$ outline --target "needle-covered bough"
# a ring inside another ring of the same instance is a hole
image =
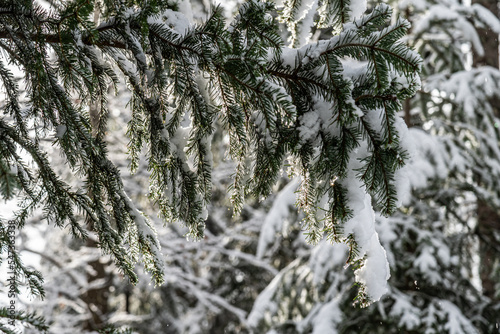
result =
[[[36,208],[42,208],[48,221],[60,227],[68,226],[74,235],[80,237],[94,232],[103,251],[112,255],[117,265],[134,283],[137,279],[132,267],[141,259],[157,285],[163,281],[162,258],[154,228],[125,193],[119,171],[108,156],[106,140],[108,88],[124,78],[133,94],[130,104],[129,143],[130,166],[133,172],[138,169],[141,152],[145,152],[150,174],[149,195],[166,221],[180,221],[189,228],[189,237],[202,239],[212,187],[212,135],[220,123],[229,141],[228,156],[236,163],[230,195],[237,213],[247,196],[264,197],[270,194],[285,165],[290,176],[298,178],[297,205],[304,213],[303,228],[310,243],[316,243],[325,235],[333,241],[347,243],[351,250],[347,263],[355,265],[362,296],[375,300],[382,296],[389,270],[374,227],[374,207],[386,216],[394,212],[398,201],[397,177],[408,156],[403,140],[406,129],[398,114],[403,100],[412,96],[419,87],[420,57],[401,41],[410,25],[405,19],[392,20],[390,6],[380,5],[355,18],[351,1],[285,1],[278,13],[273,2],[252,0],[243,4],[235,18],[228,24],[217,6],[203,23],[194,24],[174,1],[75,0],[62,2],[52,1],[49,9],[29,0],[0,1],[0,76],[3,94],[0,106],[0,189],[3,198],[20,197],[20,208],[12,221],[20,229]],[[78,187],[69,185],[58,176],[41,142],[52,140],[80,182]],[[306,44],[299,29],[333,28],[332,38]],[[25,269],[16,254],[16,271],[27,278],[33,291],[43,293],[38,274]],[[300,6],[310,2],[318,8],[316,21],[307,26]],[[278,20],[292,28],[290,47],[285,47]],[[2,220],[1,252],[9,250],[6,220]],[[89,105],[97,106],[97,112],[89,113]],[[22,80],[18,81],[14,73],[21,73]],[[78,218],[83,213],[88,224]]]

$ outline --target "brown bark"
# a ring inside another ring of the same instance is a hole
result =
[[[499,300],[498,296],[495,298],[495,285],[499,283],[492,277],[495,266],[495,260],[499,258],[498,243],[494,236],[495,232],[500,234],[500,213],[498,208],[494,208],[484,201],[479,200],[477,204],[477,233],[479,237],[480,255],[480,277],[482,282],[483,294],[493,300]],[[483,29],[477,29],[484,49],[484,55],[482,56],[475,54],[473,60],[473,67],[488,66],[499,68],[499,40],[498,35],[488,28]],[[498,17],[499,13],[497,0],[473,0],[472,3],[480,4],[489,10]],[[494,110],[496,117],[500,117],[500,101],[497,99],[493,99],[489,102]]]
[[[412,127],[413,125],[412,121],[411,108],[411,99],[408,99],[404,101],[403,106],[404,116],[404,120],[408,128]]]
[[[106,323],[108,312],[109,314],[109,299],[111,283],[111,279],[110,274],[106,271],[106,267],[110,264],[106,261],[101,261],[98,259],[88,263],[94,273],[87,273],[88,284],[92,284],[92,283],[102,279],[105,281],[100,286],[88,289],[82,297],[82,300],[87,304],[90,315],[88,319],[83,325],[83,329],[86,330],[93,331],[103,329]],[[89,238],[86,245],[88,247],[92,247],[97,248],[97,243]]]
[[[413,124],[411,112],[411,102],[412,98],[409,98],[405,100],[403,104],[404,120],[408,128],[414,127],[413,126]],[[408,34],[410,34],[412,30],[413,23],[411,19],[411,13],[409,8],[408,8],[404,11],[404,15],[407,20],[411,23],[411,25],[408,31]]]
[[[483,57],[475,54],[473,60],[473,67],[486,66],[491,66],[499,69],[499,39],[497,34],[488,27],[482,29],[478,29],[479,36],[485,51]],[[472,4],[479,4],[483,6],[487,9],[491,11],[495,16],[499,17],[498,2],[495,0],[472,0]]]
[[[480,239],[480,275],[482,283],[483,294],[491,299],[495,300],[495,291],[495,285],[499,283],[491,276],[495,267],[495,262],[499,257],[499,248],[500,246],[493,233],[500,231],[500,217],[498,211],[487,203],[483,201],[478,201],[477,208],[478,215],[477,216],[478,221],[477,232]]]

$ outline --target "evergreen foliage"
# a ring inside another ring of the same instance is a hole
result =
[[[286,160],[291,174],[301,177],[298,205],[306,214],[304,224],[310,242],[317,243],[325,232],[331,239],[351,244],[350,263],[356,263],[359,238],[354,232],[342,233],[343,226],[359,210],[351,205],[350,183],[356,178],[363,191],[371,193],[384,214],[391,214],[396,208],[395,173],[406,161],[406,149],[400,145],[397,112],[401,107],[400,101],[413,95],[418,87],[419,56],[400,41],[410,26],[406,20],[400,18],[390,25],[392,10],[386,5],[377,6],[366,16],[349,22],[349,3],[327,2],[321,26],[335,26],[337,32],[331,39],[293,49],[285,48],[272,15],[273,3],[253,0],[243,4],[234,20],[228,25],[217,7],[202,24],[193,25],[179,12],[177,4],[166,1],[52,1],[49,10],[31,0],[16,1],[0,1],[0,46],[3,52],[0,61],[0,75],[6,93],[0,120],[0,183],[3,197],[22,196],[22,203],[14,221],[20,229],[36,208],[42,208],[48,221],[59,227],[69,227],[74,236],[84,238],[90,233],[97,233],[99,248],[113,256],[117,265],[134,283],[138,280],[133,268],[140,257],[157,285],[163,283],[163,270],[159,244],[152,225],[127,196],[119,171],[109,158],[106,135],[109,112],[107,105],[109,85],[116,85],[123,74],[133,94],[130,104],[132,117],[128,129],[131,169],[135,171],[144,148],[150,173],[149,195],[166,221],[183,221],[193,239],[202,239],[212,188],[211,142],[218,118],[229,137],[229,156],[237,162],[231,197],[238,212],[247,196],[261,197],[269,195]],[[74,186],[64,182],[56,173],[40,143],[48,139],[58,148],[79,182]],[[14,78],[13,67],[22,71],[24,86]],[[361,61],[362,65],[355,70],[346,64],[347,59]],[[91,103],[99,107],[95,120],[88,114]],[[91,228],[85,226],[79,216],[82,212]],[[32,285],[32,292],[41,293],[40,285]]]
[[[32,313],[26,313],[22,311],[14,311],[14,315],[13,312],[7,308],[0,308],[0,318],[11,319],[21,323],[27,328],[32,328],[36,329],[40,333],[46,333],[49,327],[43,318]],[[16,328],[10,324],[6,324],[0,323],[0,332],[7,334],[17,334],[18,332]]]

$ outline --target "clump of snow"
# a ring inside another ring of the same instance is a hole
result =
[[[272,139],[271,134],[268,128],[268,124],[262,112],[257,110],[258,111],[253,111],[251,115],[250,114],[250,118],[253,124],[255,124],[257,132],[259,133],[259,135],[263,137],[266,143],[271,143]],[[270,115],[268,116],[272,116],[268,118],[271,121],[275,120],[271,117],[276,115]]]
[[[418,268],[420,272],[424,273],[424,275],[428,273],[434,272],[437,267],[437,263],[435,255],[432,252],[432,247],[423,247],[419,255],[414,262],[414,266]],[[431,278],[433,277],[426,275],[431,280],[432,284],[436,284],[438,282],[435,280]]]
[[[379,236],[379,239],[386,250],[386,255],[390,266],[396,265],[396,259],[394,255],[391,250],[391,243],[395,241],[395,240],[399,238],[398,234],[394,231],[396,224],[388,218],[381,215],[377,213],[376,220],[376,229]]]
[[[269,245],[273,243],[277,232],[278,234],[282,229],[283,220],[289,215],[290,208],[294,206],[296,199],[295,192],[299,184],[298,179],[294,179],[287,184],[280,192],[274,201],[272,206],[267,215],[263,224],[259,238],[259,242],[257,248],[257,257],[262,259]]]
[[[340,243],[331,244],[327,239],[323,239],[317,246],[313,248],[309,265],[313,274],[313,281],[316,285],[320,285],[326,280],[328,275],[334,270],[334,267],[340,267],[344,265],[348,250],[348,246],[346,244]]]
[[[387,282],[390,277],[390,271],[385,249],[381,245],[377,232],[375,230],[375,215],[371,203],[371,197],[366,193],[365,200],[365,208],[353,217],[346,225],[350,229],[354,232],[355,239],[360,249],[360,254],[366,255],[366,259],[362,267],[355,272],[356,280],[366,286],[366,293],[373,301],[377,301],[388,291]]]
[[[59,139],[62,139],[67,130],[67,126],[63,124],[56,126],[56,132],[55,137]]]
[[[273,97],[273,100],[280,102],[288,102],[292,105],[290,107],[292,112],[295,113],[295,106],[291,103],[293,102],[292,98],[288,93],[284,87],[276,84],[271,81],[265,79],[261,77],[258,77],[257,80],[262,80],[262,88],[271,92]]]
[[[383,126],[382,122],[384,117],[385,117],[385,110],[382,108],[378,108],[376,109],[372,109],[367,112],[364,116],[364,120],[376,133],[381,134],[383,131]]]
[[[178,4],[179,11],[187,18],[189,22],[194,22],[193,11],[191,4],[189,0],[180,0]]]
[[[314,140],[318,136],[321,124],[317,112],[311,111],[306,113],[299,117],[300,126],[298,127],[299,133],[299,137],[301,142],[305,142]]]
[[[395,180],[395,184],[397,195],[398,201],[396,204],[398,207],[404,204],[408,204],[411,198],[411,187],[410,180],[409,176],[413,171],[407,162],[403,167],[397,170],[394,175]],[[410,158],[416,154],[415,152],[416,148],[414,143],[409,133],[408,128],[406,124],[402,118],[397,117],[395,121],[394,126],[398,134],[400,146],[409,154]]]
[[[13,163],[9,165],[10,172],[8,173],[15,175],[19,174],[18,173],[18,167],[16,163]]]
[[[183,167],[184,171],[193,171],[194,169],[192,162],[186,156],[186,152],[188,148],[188,143],[191,127],[187,127],[179,126],[173,136],[169,138],[170,144],[170,148],[172,155],[176,157],[180,161],[184,162]]]
[[[372,204],[371,196],[368,194],[365,186],[355,175],[360,163],[358,159],[363,150],[357,152],[353,152],[349,164],[349,173],[346,179],[340,181],[347,189],[348,202],[353,213],[353,217],[345,223],[344,230],[345,235],[352,234],[358,247],[360,259],[365,257],[365,261],[361,268],[355,271],[356,280],[365,286],[367,295],[374,301],[378,301],[388,290],[387,285],[387,281],[390,276],[389,265],[385,251],[381,244],[375,229],[375,214]]]
[[[123,73],[127,76],[132,78],[136,78],[138,75],[138,71],[136,66],[120,52],[114,52],[113,55],[114,60],[115,60]]]
[[[450,250],[448,246],[441,242],[437,249],[438,249],[437,254],[437,256],[442,263],[446,266],[448,266],[451,264],[451,260],[452,258],[450,252]]]
[[[183,12],[175,11],[167,9],[157,16],[148,18],[148,24],[160,24],[164,25],[173,32],[180,36],[184,36],[191,26],[190,20],[186,16]],[[181,9],[187,10],[187,6],[190,4],[185,4],[186,1],[182,1],[181,5]],[[190,13],[192,19],[192,10]]]
[[[339,304],[339,299],[337,298],[330,301],[323,306],[319,312],[316,318],[314,325],[314,329],[312,334],[326,334],[324,333],[334,334],[338,333],[337,329],[339,324],[342,320],[342,313]]]
[[[296,67],[296,61],[298,54],[298,50],[293,48],[284,47],[282,50],[281,57],[282,65],[286,67],[287,66],[294,68]]]
[[[367,8],[367,1],[365,0],[351,0],[349,7],[349,8],[351,12],[351,17],[353,18],[357,18],[364,14],[365,13]]]
[[[322,131],[333,136],[338,136],[340,133],[340,129],[337,125],[337,123],[333,123],[333,118],[332,120],[333,115],[334,107],[331,102],[325,101],[322,97],[315,95],[313,98],[313,109],[318,116],[320,120],[321,127],[321,131]]]

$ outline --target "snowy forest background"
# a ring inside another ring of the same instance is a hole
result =
[[[16,245],[24,262],[42,273],[45,299],[30,295],[24,286],[17,307],[44,317],[50,334],[98,332],[108,325],[141,333],[315,333],[500,333],[500,92],[499,45],[500,24],[498,2],[494,0],[474,0],[470,3],[456,0],[402,0],[387,2],[399,16],[405,17],[413,25],[404,40],[422,56],[421,89],[414,97],[406,100],[399,115],[410,129],[403,140],[411,150],[411,157],[399,181],[412,189],[401,201],[399,209],[389,217],[376,213],[375,227],[391,267],[387,293],[377,302],[361,309],[353,271],[345,268],[350,246],[323,238],[316,246],[308,243],[300,222],[305,217],[295,207],[298,182],[288,178],[285,169],[268,199],[249,199],[243,204],[239,215],[234,215],[229,190],[236,162],[227,159],[228,141],[221,130],[213,134],[213,187],[203,239],[196,242],[186,239],[187,228],[177,223],[166,223],[157,216],[158,209],[147,198],[149,172],[146,161],[139,161],[136,174],[129,173],[127,125],[131,118],[128,103],[132,95],[121,82],[117,95],[111,94],[108,101],[109,115],[106,136],[111,160],[118,166],[128,195],[139,209],[154,221],[165,262],[165,284],[155,287],[141,265],[136,267],[139,283],[133,286],[113,263],[111,256],[103,255],[92,236],[85,241],[72,237],[67,230],[56,228],[42,219],[43,212],[36,212],[19,232]],[[331,36],[331,31],[316,29],[314,23],[321,0],[301,0],[297,12],[281,21],[283,37],[295,48]],[[208,0],[173,0],[183,14],[178,20],[203,21],[212,9]],[[61,178],[71,185],[74,175],[55,148],[49,158]],[[232,19],[243,1],[232,0],[221,2],[228,20]],[[14,329],[2,321],[3,331],[17,333],[40,332],[27,322]],[[9,202],[0,201],[0,216],[9,219]],[[2,267],[0,291],[4,296],[8,284]],[[363,12],[363,1],[351,1],[353,12]],[[53,138],[62,134],[55,133],[44,144],[49,151]],[[367,8],[370,12],[379,2],[368,2]],[[0,306],[7,306],[8,300],[1,297]]]

